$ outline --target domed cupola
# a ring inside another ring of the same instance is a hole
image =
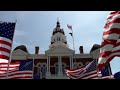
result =
[[[63,34],[64,36],[64,32],[63,29],[60,29],[60,23],[58,19],[57,21],[56,25],[57,24],[55,29],[53,30],[53,34],[51,35],[54,35],[59,32]]]
[[[48,47],[52,48],[58,46],[68,47],[65,34],[63,29],[60,28],[60,24],[59,20],[57,20],[56,27],[53,31],[51,39],[51,45]]]

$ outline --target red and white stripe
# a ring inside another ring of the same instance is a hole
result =
[[[70,73],[67,73],[67,77],[70,79],[99,79],[99,77],[97,71],[97,70],[93,71],[92,71],[88,73],[83,73],[79,75],[80,74],[76,75]]]
[[[0,61],[2,59],[9,60],[11,48],[12,42],[11,40],[4,37],[0,37]]]
[[[67,77],[70,79],[98,79],[99,78],[98,74],[98,71],[96,70],[86,73],[85,74],[86,70],[84,65],[83,67],[76,69],[70,70],[66,70]],[[99,73],[100,76],[102,74],[100,73]]]
[[[83,67],[75,69],[70,70],[66,69],[66,73],[68,77],[69,78],[74,79],[78,79],[79,76],[83,73],[84,73],[84,65]]]
[[[88,73],[85,73],[78,78],[85,79],[98,79],[99,77],[98,78],[98,74],[97,70],[95,70]]]
[[[33,78],[33,74],[32,76],[33,72],[31,71],[19,71],[20,62],[16,62],[10,63],[9,67],[8,76],[7,78],[7,71],[8,63],[6,62],[3,63],[3,61],[0,65],[0,79],[32,79]]]
[[[104,66],[105,66],[116,56],[120,56],[120,39],[119,41],[120,35],[120,11],[114,11],[116,12],[111,12],[107,19],[107,21],[104,27],[103,38],[102,36],[103,40],[103,41],[101,45],[100,53],[98,62],[98,66],[97,66],[100,71]]]

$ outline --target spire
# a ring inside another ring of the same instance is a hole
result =
[[[57,18],[57,23],[56,27],[60,27],[59,18]]]

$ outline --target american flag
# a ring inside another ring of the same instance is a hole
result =
[[[101,77],[101,79],[115,79],[114,76],[115,75],[111,75],[107,76]]]
[[[73,36],[72,33],[68,33],[72,36]]]
[[[2,62],[4,60],[9,60],[10,56],[10,54],[12,43],[13,38],[14,34],[15,27],[15,23],[7,22],[0,22],[0,62]]]
[[[107,76],[108,76],[112,75],[111,68],[110,69],[110,65],[111,64],[107,65],[101,70],[102,77]]]
[[[72,26],[68,24],[67,25],[68,29],[72,30]]]
[[[87,65],[75,70],[66,70],[67,77],[70,79],[98,79],[98,74],[96,66],[97,66],[97,62],[98,61],[94,60]]]
[[[32,79],[33,77],[33,60],[28,60],[26,61],[12,62],[11,62],[9,66],[8,77],[7,79]],[[7,69],[8,63],[1,63],[0,66],[0,79],[6,79],[7,75],[6,77],[7,73]]]
[[[84,70],[84,66],[82,66],[82,67],[70,70],[71,69],[66,69],[66,73],[68,78],[73,79],[78,79],[78,77],[84,72],[83,68]]]
[[[102,38],[103,38],[103,42],[101,43],[100,56],[99,54],[98,66],[97,66],[100,71],[102,70],[102,68],[108,64],[109,64],[110,61],[116,56],[120,56],[120,11],[113,11],[115,12],[111,12],[107,19],[107,21],[104,27],[104,30]]]

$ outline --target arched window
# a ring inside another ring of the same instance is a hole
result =
[[[58,37],[57,36],[57,41],[59,41]]]
[[[78,63],[78,67],[80,67],[84,65],[82,64],[84,63],[80,62]]]
[[[79,65],[75,62],[73,65],[74,68],[77,68],[78,66]]]
[[[59,40],[60,42],[60,38],[59,36]]]
[[[44,63],[42,66],[42,77],[45,77],[46,75],[46,65]]]
[[[45,78],[46,74],[46,72],[47,68],[45,63],[40,63],[36,66],[38,67],[37,73],[40,77],[40,79]]]
[[[42,77],[41,78],[42,72],[41,71],[42,67],[40,63],[38,66],[37,74],[40,76],[41,79]]]

